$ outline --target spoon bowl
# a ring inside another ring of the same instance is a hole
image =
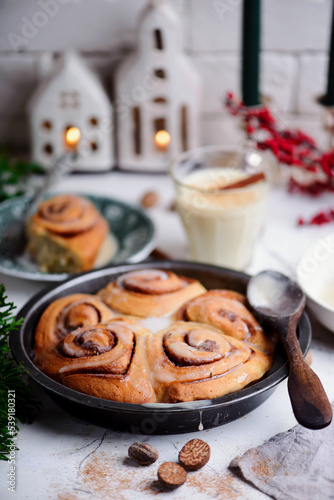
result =
[[[318,429],[323,428],[330,424],[332,419],[332,409],[320,380],[305,361],[296,334],[297,326],[305,305],[306,298],[300,287],[292,280],[279,272],[268,270],[260,273],[250,279],[247,289],[247,297],[251,307],[260,320],[276,333],[281,340],[288,356],[289,366],[288,388],[293,411],[298,422],[305,427],[312,429]]]
[[[286,276],[276,271],[263,271],[250,279],[247,290],[248,300],[251,306],[261,315],[280,318],[290,316],[296,313],[305,306],[305,296],[299,285]]]

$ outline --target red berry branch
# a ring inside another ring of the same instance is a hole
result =
[[[242,116],[245,130],[249,138],[253,140],[259,150],[270,150],[280,164],[284,164],[294,169],[291,173],[288,189],[291,193],[297,192],[315,196],[327,192],[334,192],[334,150],[325,152],[321,151],[315,140],[300,130],[280,129],[274,116],[266,106],[261,106],[254,108],[247,108],[234,94],[229,92],[226,97],[225,104],[230,113],[235,116]],[[302,219],[297,222],[301,225],[308,224],[321,225],[325,223],[334,221],[334,210],[326,212],[322,211],[307,222]],[[296,169],[302,171],[306,174],[304,183],[294,177]]]
[[[308,220],[306,220],[302,217],[298,219],[298,225],[302,226],[305,225],[321,225],[332,222],[334,221],[334,210],[332,209],[331,209],[327,211],[321,211]]]

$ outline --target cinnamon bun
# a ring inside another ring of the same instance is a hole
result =
[[[80,327],[70,332],[51,348],[48,353],[48,365],[44,366],[43,371],[53,378],[70,388],[97,397],[122,402],[128,402],[141,404],[155,401],[155,397],[150,379],[149,380],[145,350],[146,338],[151,334],[137,322],[129,318],[115,318],[108,322]]]
[[[54,349],[58,342],[68,334],[78,328],[90,326],[99,323],[103,323],[111,319],[114,315],[110,308],[105,304],[95,295],[83,294],[73,294],[56,300],[49,305],[42,315],[36,328],[34,349],[35,355],[35,362],[42,371],[53,377],[58,368],[53,366]]]
[[[252,346],[225,334],[211,326],[200,323],[178,321],[166,329],[153,336],[147,344],[147,355],[157,401],[173,403],[216,398],[239,390],[255,380],[260,379],[270,367],[272,362],[271,356]]]
[[[108,223],[97,210],[93,203],[86,198],[67,194],[55,196],[41,203],[37,211],[30,219],[27,224],[28,250],[36,261],[42,271],[55,273],[84,271],[92,268],[102,245],[106,238],[109,230]]]
[[[152,269],[142,269],[144,270],[134,271],[121,275],[117,280],[110,283],[104,288],[98,292],[98,296],[113,309],[123,314],[127,314],[141,317],[156,316],[164,316],[173,312],[184,302],[205,292],[205,288],[195,279],[178,276],[174,272]]]
[[[272,337],[265,333],[259,323],[250,311],[246,307],[247,302],[246,297],[239,293],[228,290],[211,290],[189,301],[180,308],[176,315],[176,320],[201,322],[212,326],[220,330],[225,334],[247,343],[253,345],[266,352],[272,353],[274,348],[274,342]]]

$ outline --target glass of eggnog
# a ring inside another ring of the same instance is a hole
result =
[[[255,244],[264,223],[268,191],[268,183],[265,171],[265,156],[256,150],[243,150],[231,147],[215,146],[208,146],[185,152],[173,161],[170,167],[170,174],[174,182],[176,193],[176,204],[188,237],[191,260],[218,265],[240,270],[245,269],[250,262]]]

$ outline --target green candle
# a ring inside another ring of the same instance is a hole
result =
[[[243,0],[242,43],[242,100],[247,107],[259,105],[260,103],[259,86],[259,79],[260,63],[259,59],[260,45],[260,0]]]
[[[329,54],[328,75],[327,82],[327,88],[326,95],[323,97],[322,102],[325,105],[330,106],[334,106],[334,4],[332,10],[332,21]]]

